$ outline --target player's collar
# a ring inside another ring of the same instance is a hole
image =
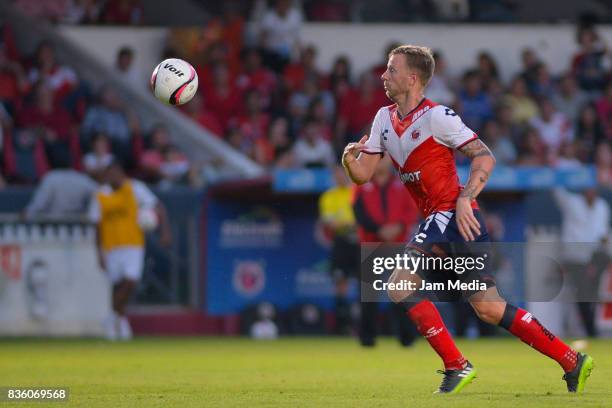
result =
[[[417,105],[409,112],[406,115],[402,116],[399,111],[398,105],[396,103],[396,107],[395,111],[397,116],[400,121],[403,121],[404,119],[409,117],[425,102],[427,98],[423,97]]]

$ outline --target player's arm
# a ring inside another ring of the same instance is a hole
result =
[[[359,185],[366,183],[370,180],[373,175],[377,165],[382,156],[382,153],[373,153],[375,154],[366,153],[367,147],[365,143],[368,139],[368,135],[364,135],[359,142],[353,143],[349,143],[344,150],[342,158],[342,164],[347,174],[353,182]]]
[[[467,183],[460,195],[460,197],[474,200],[482,190],[486,184],[495,166],[496,161],[491,151],[481,139],[475,139],[459,149],[462,153],[471,159],[471,165],[469,178]]]
[[[95,191],[90,198],[89,207],[87,211],[87,217],[89,221],[95,225],[96,233],[95,237],[96,243],[96,249],[99,265],[102,271],[105,271],[106,267],[105,262],[102,245],[100,225],[101,217],[101,210],[99,202]]]
[[[474,216],[471,206],[472,200],[473,202],[485,186],[492,172],[496,162],[492,153],[485,143],[476,138],[458,149],[465,155],[471,159],[470,175],[467,183],[461,192],[457,201],[456,216],[459,229],[464,239],[470,241],[475,239],[480,233],[480,224]]]

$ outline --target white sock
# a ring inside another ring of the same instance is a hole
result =
[[[119,318],[119,337],[124,340],[128,340],[132,338],[133,336],[131,327],[128,320],[125,316],[123,316]]]
[[[113,311],[108,317],[104,323],[105,337],[109,340],[117,340],[119,333],[118,329],[119,327],[118,322],[119,316]]]

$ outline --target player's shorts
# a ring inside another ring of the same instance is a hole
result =
[[[141,279],[144,265],[144,247],[122,247],[107,251],[104,255],[106,267],[106,271],[111,282],[115,284],[124,279],[135,281],[139,281]]]
[[[467,298],[487,288],[495,286],[495,281],[491,273],[491,244],[484,220],[478,210],[474,210],[474,215],[480,225],[480,235],[471,242],[465,241],[459,231],[455,216],[455,210],[435,212],[427,217],[419,226],[418,230],[406,246],[405,252],[412,256],[443,258],[427,264],[435,267],[420,268],[415,272],[427,282],[441,282],[446,284],[450,281],[460,281],[462,288],[469,285],[470,289],[446,290],[434,293],[435,300],[446,301],[452,301]],[[438,268],[440,263],[456,266],[453,268]],[[466,265],[466,259],[471,259],[470,263]],[[448,258],[452,258],[455,263],[451,263]]]
[[[349,236],[335,236],[330,253],[330,270],[334,281],[344,280],[355,276],[359,270],[360,266],[360,247],[357,241]]]

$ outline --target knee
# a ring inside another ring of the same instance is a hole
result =
[[[472,305],[477,316],[481,320],[487,323],[495,325],[499,323],[502,319],[505,307],[505,303],[493,302],[489,302],[485,301],[483,302],[473,303]]]
[[[391,301],[395,303],[399,303],[405,300],[414,292],[406,288],[397,289],[397,285],[404,281],[406,277],[400,270],[396,270],[390,277],[387,282],[388,284],[386,290],[388,296]]]

